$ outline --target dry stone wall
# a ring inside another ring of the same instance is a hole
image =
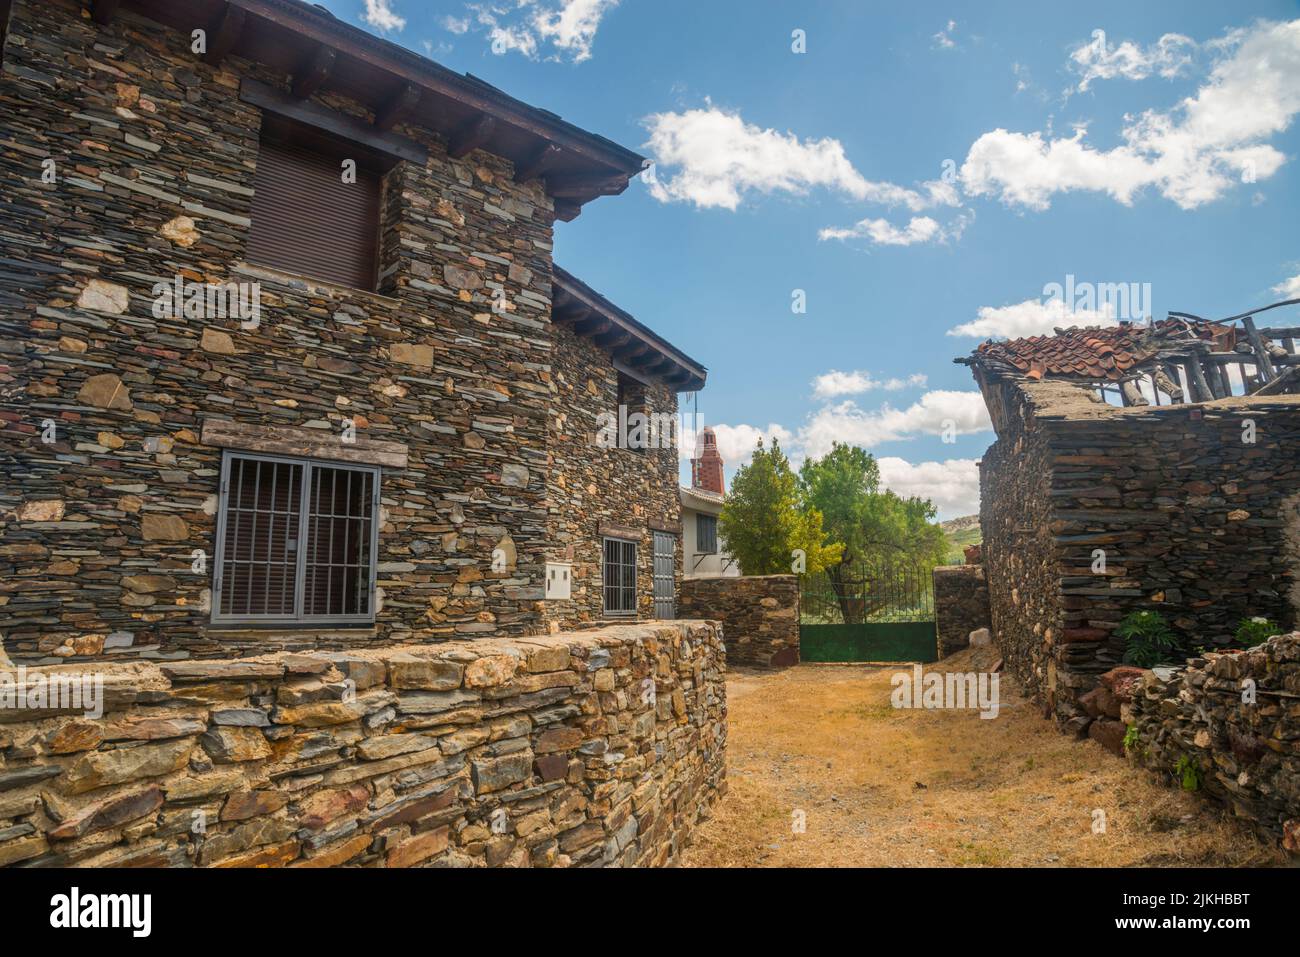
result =
[[[940,566],[933,570],[934,598],[938,655],[942,658],[968,647],[970,634],[977,629],[991,627],[987,582],[982,565]]]
[[[1174,785],[1202,791],[1229,806],[1237,817],[1247,819],[1294,854],[1300,852],[1300,632],[1273,638],[1248,652],[1214,653],[1190,661],[1187,668],[1164,680],[1149,671],[1137,684],[1124,718],[1137,729],[1128,751],[1143,765],[1163,772]]]
[[[1297,584],[1300,549],[1300,398],[1292,396],[1226,400],[1193,406],[1118,408],[1091,403],[1081,389],[1060,382],[986,387],[1000,436],[982,462],[982,528],[995,638],[1010,668],[1060,720],[1087,727],[1089,717],[1077,701],[1122,660],[1126,643],[1113,633],[1123,616],[1142,609],[1161,613],[1190,648],[1225,646],[1242,618],[1264,615],[1286,628],[1294,625],[1300,600]]]
[[[686,579],[682,582],[679,615],[688,618],[705,617],[721,622],[729,663],[763,667],[783,667],[799,663],[799,578],[794,575],[769,575]]]
[[[103,717],[16,707],[39,687],[48,687],[54,667],[0,673],[0,865],[224,867],[607,866],[670,865],[725,788],[725,652],[716,625],[700,621],[631,625],[523,639],[499,638],[351,652],[283,653],[237,660],[79,665],[62,672],[103,677]]]

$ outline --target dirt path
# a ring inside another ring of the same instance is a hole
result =
[[[1061,734],[1020,697],[1011,679],[1002,676],[1000,716],[984,721],[973,711],[894,709],[890,702],[892,675],[911,666],[805,665],[779,672],[735,674],[729,679],[729,792],[684,856],[690,866],[1124,866],[1273,864],[1281,858],[1203,797],[1161,785],[1150,772],[1133,768],[1091,741],[1079,742]],[[970,670],[967,652],[943,662],[951,670]],[[1105,833],[1093,834],[1094,811],[1105,813]],[[804,812],[805,833],[792,834],[795,812]]]

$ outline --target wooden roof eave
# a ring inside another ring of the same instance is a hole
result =
[[[571,323],[575,333],[591,340],[610,353],[614,360],[678,391],[697,391],[704,387],[708,370],[558,266],[554,270],[552,313],[556,321]]]
[[[646,164],[643,157],[609,140],[575,126],[552,113],[524,103],[472,76],[458,74],[397,44],[368,33],[303,0],[184,0],[92,0],[91,12],[97,22],[110,23],[120,6],[185,33],[196,28],[207,29],[209,46],[204,59],[214,65],[232,53],[284,72],[293,95],[303,98],[325,89],[355,100],[373,112],[377,131],[401,122],[429,129],[447,140],[450,152],[463,156],[477,147],[512,161],[519,181],[537,177],[554,200],[556,217],[567,221],[577,216],[584,204],[600,196],[621,193]]]

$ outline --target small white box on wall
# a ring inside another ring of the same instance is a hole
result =
[[[546,566],[545,595],[546,600],[570,600],[571,594],[572,565],[568,563],[558,562],[547,562]]]

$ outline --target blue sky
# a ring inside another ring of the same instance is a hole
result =
[[[331,12],[652,157],[657,165],[621,196],[594,201],[574,223],[557,223],[556,260],[710,368],[709,382],[698,398],[702,420],[716,428],[730,476],[760,433],[778,435],[793,458],[822,453],[833,439],[856,442],[875,453],[892,488],[933,498],[945,518],[978,510],[976,461],[994,438],[968,370],[951,362],[989,336],[1047,333],[1056,326],[1123,318],[1103,309],[1065,314],[1043,292],[1048,283],[1150,283],[1152,316],[1176,309],[1217,318],[1300,292],[1297,211],[1300,207],[1300,4],[1289,2],[912,3],[612,0],[325,0]],[[791,311],[796,289],[806,295],[806,313]]]

